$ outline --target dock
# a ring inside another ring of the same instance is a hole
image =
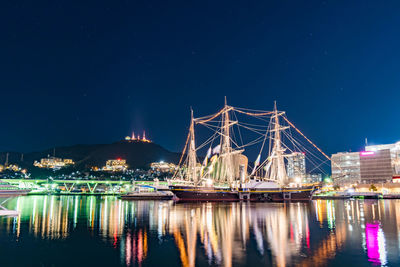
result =
[[[384,194],[377,192],[355,192],[349,193],[337,192],[339,193],[328,195],[314,195],[313,198],[314,200],[321,199],[325,200],[346,199],[400,199],[400,194]]]

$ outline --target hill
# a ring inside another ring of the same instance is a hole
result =
[[[83,144],[75,145],[71,146],[57,147],[55,149],[55,156],[61,158],[68,158],[74,160],[76,169],[83,169],[95,166],[101,167],[104,166],[107,160],[119,158],[126,159],[130,168],[148,168],[150,163],[162,160],[168,162],[177,163],[181,154],[177,153],[171,152],[159,145],[151,142],[131,141],[120,141],[110,144],[93,144],[89,145]],[[25,153],[21,159],[22,154],[18,152],[9,152],[9,164],[16,164],[29,169],[33,167],[33,163],[36,159],[38,162],[42,158],[53,155],[54,149],[49,149],[37,152]],[[4,164],[7,152],[2,152],[0,155],[0,164]]]

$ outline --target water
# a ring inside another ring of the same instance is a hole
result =
[[[21,211],[20,216],[14,218],[0,217],[0,266],[196,266],[349,266],[400,266],[400,200],[352,200],[340,201],[320,200],[307,203],[211,203],[175,204],[171,201],[123,201],[113,197],[46,196],[24,196],[8,200],[3,206]]]

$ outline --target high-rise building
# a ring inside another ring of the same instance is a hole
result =
[[[343,184],[344,183],[356,183],[361,181],[360,160],[360,156],[359,152],[340,152],[332,155],[331,159],[332,179],[337,183]]]
[[[343,152],[332,155],[331,159],[332,177],[335,182],[341,184],[366,183],[381,183],[392,182],[392,178],[396,173],[396,158],[392,155],[399,155],[391,152],[393,151],[385,146],[381,146],[381,147],[373,149],[375,151],[351,152]]]
[[[393,173],[390,149],[382,149],[384,150],[370,151],[360,152],[360,159],[361,183],[380,183],[391,182],[393,177]]]
[[[287,172],[288,178],[293,179],[297,179],[297,178],[301,179],[301,182],[305,177],[306,173],[305,160],[305,154],[300,152],[293,152],[287,159]]]
[[[367,151],[371,151],[375,152],[376,151],[388,149],[390,150],[391,160],[393,171],[394,174],[396,175],[400,175],[400,141],[393,144],[373,145],[366,146],[365,150]]]

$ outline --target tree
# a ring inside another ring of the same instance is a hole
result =
[[[372,183],[369,189],[369,190],[374,192],[378,190],[377,189],[375,185],[373,184]]]
[[[333,189],[337,191],[340,190],[340,186],[339,185],[335,185],[334,184]]]

